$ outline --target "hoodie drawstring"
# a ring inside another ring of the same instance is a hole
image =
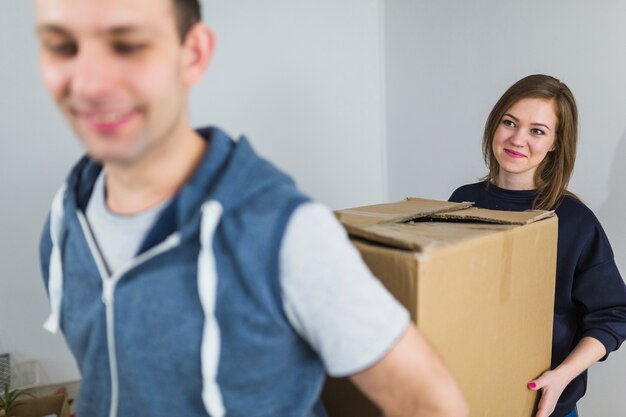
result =
[[[215,257],[212,246],[214,234],[224,209],[218,201],[210,201],[202,205],[202,215],[200,235],[201,248],[198,257],[198,291],[205,318],[201,346],[201,361],[203,380],[202,398],[206,409],[212,417],[223,417],[226,413],[217,379],[220,351],[220,330],[215,314],[215,310],[218,278]],[[55,195],[52,205],[50,217],[50,233],[52,244],[52,249],[50,257],[48,287],[51,308],[51,312],[43,327],[52,334],[57,333],[60,327],[62,298],[63,294],[63,271],[61,249],[64,215],[63,204],[66,188],[65,184]]]
[[[215,310],[218,278],[215,257],[212,246],[215,231],[220,220],[223,210],[222,205],[216,201],[208,201],[202,205],[202,216],[200,234],[201,248],[198,257],[198,291],[205,317],[201,347],[201,362],[203,381],[202,397],[206,409],[212,417],[222,417],[226,414],[219,386],[217,382],[217,376],[220,353],[220,330],[215,314]]]
[[[64,184],[57,192],[53,200],[50,216],[50,235],[52,243],[52,248],[49,265],[48,290],[51,309],[50,315],[44,324],[44,329],[54,334],[57,333],[60,327],[62,298],[63,296],[63,272],[61,252],[61,246],[64,216],[63,204],[66,188]]]

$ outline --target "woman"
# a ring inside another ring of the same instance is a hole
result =
[[[573,95],[566,85],[553,77],[542,75],[531,75],[520,80],[508,89],[493,108],[486,123],[483,139],[483,153],[489,172],[481,182],[460,187],[450,197],[451,202],[473,201],[478,208],[519,211],[531,209],[555,210],[559,220],[555,308],[551,370],[528,383],[529,389],[542,391],[536,417],[577,417],[576,402],[584,395],[586,388],[586,370],[598,360],[603,360],[626,339],[626,287],[615,263],[613,253],[607,238],[595,215],[573,194],[566,189],[571,176],[575,160],[578,124],[577,108]]]

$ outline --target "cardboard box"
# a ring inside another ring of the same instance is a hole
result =
[[[63,395],[50,396],[35,398],[25,398],[20,400],[18,405],[12,408],[8,416],[25,417],[44,417],[52,414],[58,417],[69,417],[69,406],[67,397],[64,393]]]
[[[506,212],[472,208],[470,204],[410,198],[402,202],[342,210],[336,213],[369,267],[390,291],[410,312],[412,320],[436,349],[457,380],[469,404],[471,417],[532,417],[538,396],[525,385],[550,367],[556,261],[557,219],[552,211]],[[323,396],[330,417],[379,417],[380,412],[345,380],[328,380]]]

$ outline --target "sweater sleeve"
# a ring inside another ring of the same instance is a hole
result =
[[[600,360],[605,360],[609,353],[617,349],[626,338],[626,286],[615,263],[608,239],[598,223],[596,230],[586,249],[581,255],[573,285],[573,301],[579,305],[582,316],[580,333],[582,337],[589,336],[598,340],[606,347],[606,355]]]

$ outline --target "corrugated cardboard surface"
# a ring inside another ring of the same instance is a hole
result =
[[[69,417],[69,407],[66,394],[63,395],[51,396],[36,398],[29,398],[25,399],[12,409],[8,416],[29,417],[41,417],[53,414],[59,417]]]
[[[349,217],[338,211],[337,216],[348,228],[358,249],[371,270],[398,299],[410,310],[412,318],[426,337],[436,348],[454,375],[470,405],[470,417],[531,417],[536,401],[536,394],[527,389],[526,383],[550,367],[556,250],[557,219],[552,212],[499,212],[454,206],[451,213],[442,201],[439,205],[430,200],[425,204],[430,210],[427,214],[406,212],[420,206],[420,201],[409,201],[384,206],[379,223],[362,221],[355,216],[359,211],[367,213],[371,220],[381,205],[349,210]],[[335,381],[325,389],[324,398],[331,417],[367,417],[379,414],[370,405],[357,399],[344,399],[346,387]],[[390,220],[389,212],[402,212],[402,220]],[[418,219],[416,223],[403,223],[407,219]]]

